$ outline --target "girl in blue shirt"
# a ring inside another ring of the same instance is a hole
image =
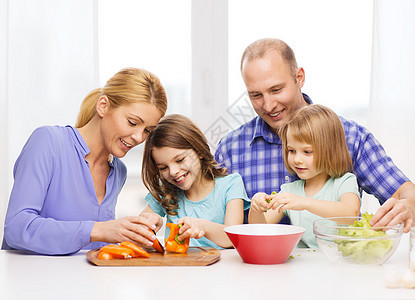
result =
[[[227,175],[226,170],[218,165],[211,154],[206,138],[197,126],[187,117],[180,115],[171,115],[163,118],[149,137],[145,144],[142,175],[144,184],[150,192],[145,198],[148,204],[142,212],[149,213],[155,213],[159,215],[159,224],[163,222],[161,217],[166,217],[168,223],[175,223],[184,225],[180,228],[178,239],[192,238],[189,246],[209,246],[217,248],[227,248],[233,246],[223,229],[225,226],[243,223],[243,210],[248,207],[249,202],[240,174]]]
[[[129,68],[120,71],[111,78],[102,89],[94,89],[83,101],[75,127],[69,126],[44,126],[34,131],[23,148],[14,166],[14,183],[6,216],[2,249],[13,249],[28,250],[43,254],[57,255],[74,253],[82,249],[91,249],[101,247],[103,242],[114,243],[126,240],[149,246],[156,237],[146,228],[156,228],[156,220],[151,215],[135,216],[114,220],[116,201],[127,175],[126,168],[119,158],[124,157],[128,151],[145,140],[149,133],[165,113],[167,106],[166,94],[158,78],[149,72],[141,69]]]
[[[254,195],[249,215],[249,223],[278,223],[285,214],[290,217],[291,224],[303,227],[307,230],[302,237],[300,246],[313,247],[318,247],[313,232],[312,226],[315,219],[327,217],[358,216],[360,209],[360,199],[356,177],[351,173],[352,167],[351,158],[347,148],[344,131],[340,120],[336,114],[328,108],[321,105],[309,105],[298,110],[290,121],[280,128],[279,135],[283,142],[285,164],[290,173],[294,173],[301,179],[296,181],[282,185],[280,193],[268,195],[264,193],[258,193]]]

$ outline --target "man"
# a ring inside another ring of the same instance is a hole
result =
[[[278,192],[282,184],[298,179],[289,173],[284,164],[283,156],[282,143],[277,133],[279,128],[292,117],[293,113],[301,107],[312,103],[310,97],[301,91],[305,80],[305,73],[303,68],[297,66],[294,53],[290,47],[282,41],[277,39],[261,39],[248,46],[241,59],[241,71],[252,105],[258,116],[227,135],[220,141],[215,154],[215,159],[228,168],[229,173],[240,173],[244,181],[247,192],[250,199],[256,192],[264,192],[270,195],[272,191]],[[393,225],[404,222],[404,232],[408,232],[413,223],[415,215],[415,186],[393,163],[380,144],[368,130],[354,122],[340,117],[345,131],[348,148],[353,161],[354,173],[358,180],[359,187],[368,193],[375,195],[382,205],[373,217],[371,224],[375,226]]]

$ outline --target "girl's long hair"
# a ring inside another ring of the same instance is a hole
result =
[[[348,150],[344,130],[341,121],[334,111],[324,106],[316,104],[301,107],[294,115],[290,121],[280,128],[279,135],[282,140],[284,149],[284,161],[287,169],[293,174],[295,173],[288,163],[287,132],[289,128],[292,135],[296,140],[310,144],[313,148],[313,157],[317,170],[324,172],[333,178],[341,177],[347,172],[351,172],[353,169],[352,161]]]
[[[215,177],[221,177],[227,175],[227,170],[219,165],[215,160],[211,152],[206,138],[198,127],[188,118],[182,115],[177,114],[173,114],[163,117],[155,129],[148,137],[145,144],[142,168],[142,173],[143,183],[155,199],[159,201],[168,214],[173,215],[177,215],[178,201],[177,196],[180,191],[179,188],[165,180],[161,175],[152,156],[152,149],[166,147],[177,149],[191,149],[195,151],[200,158],[202,176],[209,180],[214,180]]]

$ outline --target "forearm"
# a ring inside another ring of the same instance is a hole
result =
[[[406,211],[402,215],[401,219],[405,223],[404,232],[408,232],[410,227],[414,226],[415,220],[415,186],[412,182],[408,181],[403,184],[395,193],[392,197],[396,198],[398,199],[398,203],[402,205]]]
[[[72,254],[77,252],[90,243],[90,234],[95,222],[85,221],[57,221],[50,218],[42,218],[38,216],[34,217],[29,214],[16,215],[13,219],[6,221],[5,232],[5,239],[8,245],[13,248],[32,251],[38,253],[50,255],[55,255]]]
[[[393,194],[391,198],[396,198],[400,200],[404,200],[408,201],[408,203],[413,212],[415,211],[415,184],[412,184],[414,183],[407,181],[409,182],[406,182]]]
[[[91,231],[90,238],[90,242],[98,242],[96,241],[105,242],[114,242],[106,240],[105,235],[107,224],[106,222],[95,222]]]
[[[250,209],[248,217],[248,222],[252,224],[260,224],[267,223],[267,221],[264,213],[254,211],[253,209]]]
[[[213,242],[219,246],[223,248],[228,248],[232,246],[232,244],[224,230],[224,228],[229,225],[227,225],[215,223],[207,220],[203,220],[203,225],[205,233],[205,237]]]
[[[314,199],[310,198],[307,205],[305,209],[314,214],[324,218],[331,217],[357,216],[359,215],[360,207],[357,205],[351,205],[347,203],[332,201]]]

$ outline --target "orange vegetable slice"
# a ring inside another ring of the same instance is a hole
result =
[[[111,254],[104,251],[99,251],[97,257],[98,259],[105,260],[109,260],[113,259],[113,256]]]
[[[158,252],[160,253],[164,253],[164,249],[163,247],[157,238],[156,238],[153,243],[152,247]],[[150,229],[148,230],[153,233],[155,236],[156,234],[156,232],[154,230]]]
[[[125,247],[132,250],[134,253],[133,257],[141,257],[148,258],[150,257],[149,253],[142,248],[135,244],[131,242],[127,241],[124,241],[119,244],[123,247]]]
[[[134,257],[135,254],[133,250],[129,248],[124,247],[119,245],[114,244],[110,244],[101,248],[101,251],[109,253],[115,258],[127,258]]]

